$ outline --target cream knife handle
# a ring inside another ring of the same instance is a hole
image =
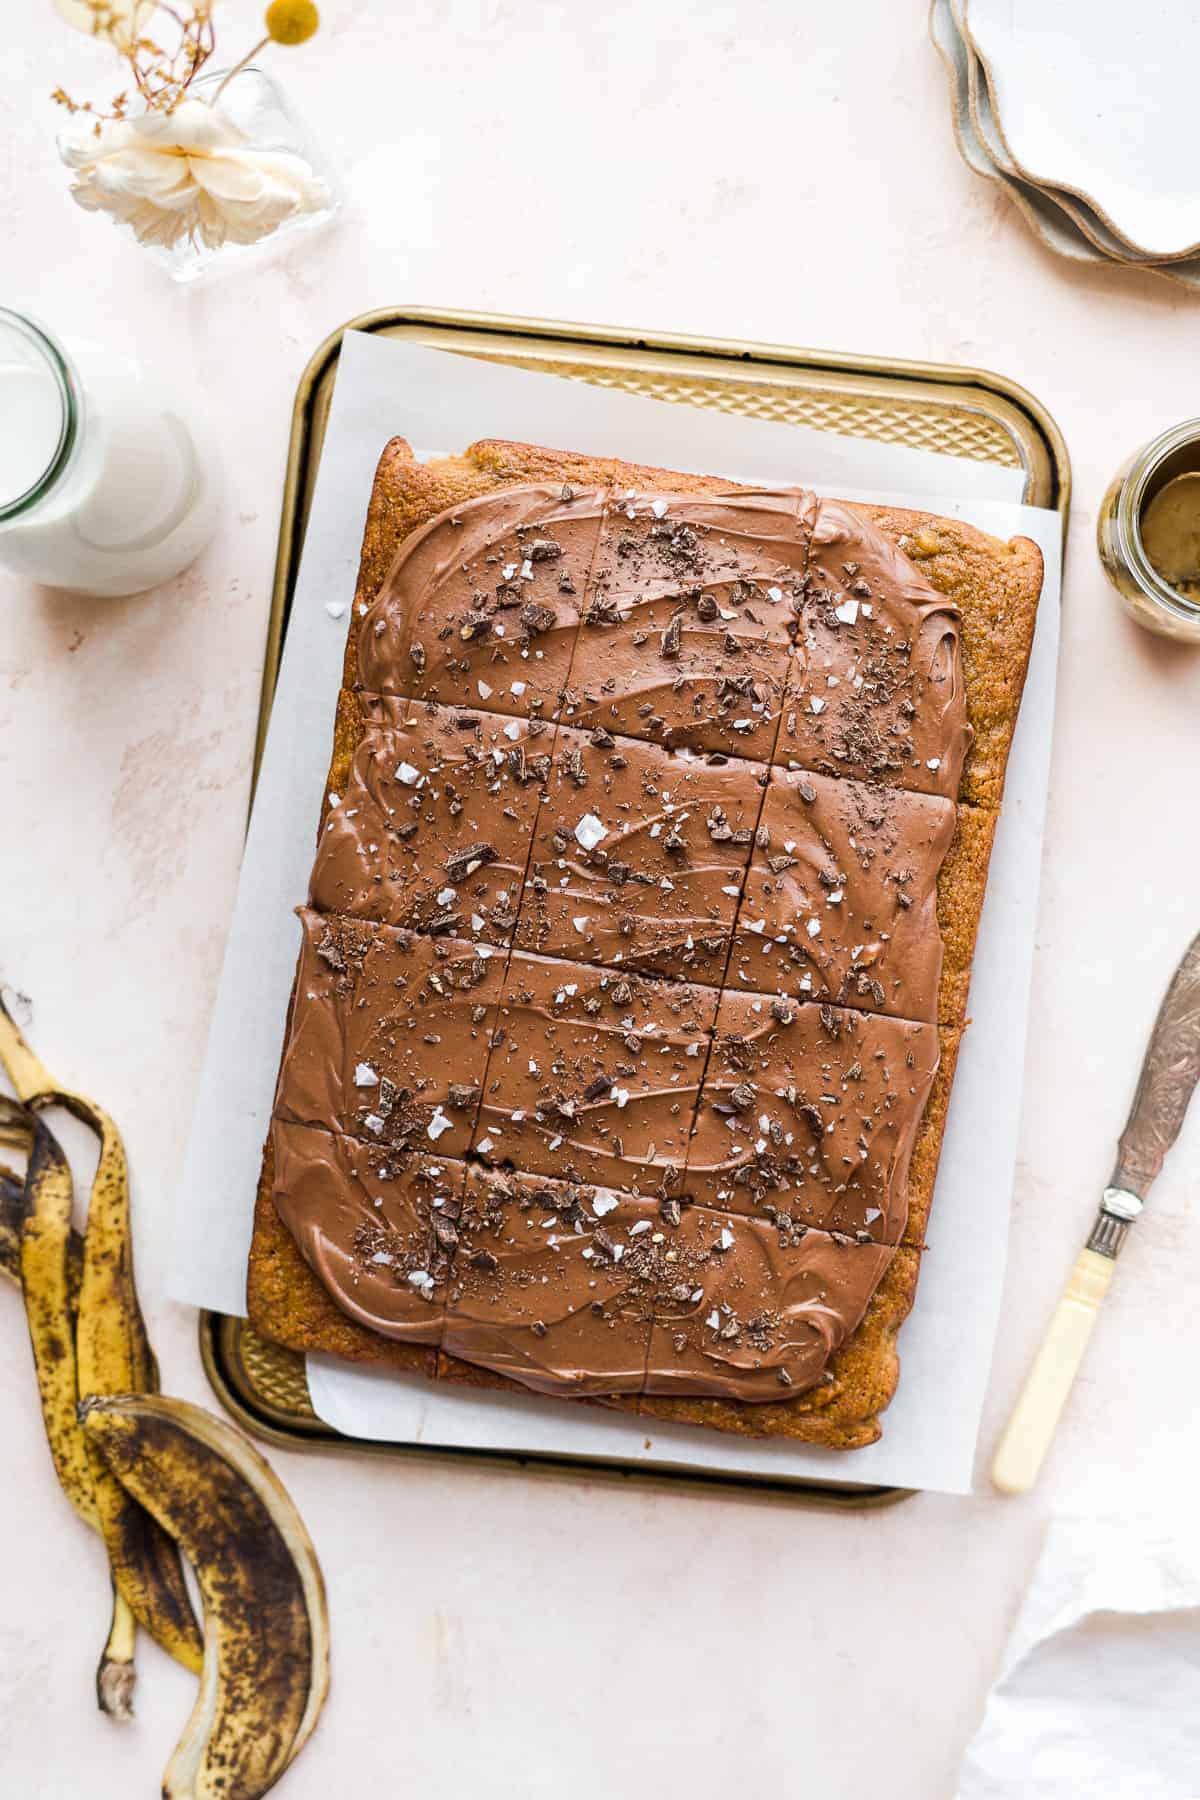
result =
[[[994,1458],[991,1480],[1003,1492],[1014,1494],[1027,1491],[1035,1481],[1086,1348],[1115,1267],[1113,1259],[1086,1248],[1080,1254],[1019,1397]]]

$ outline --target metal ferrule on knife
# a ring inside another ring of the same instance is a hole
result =
[[[1119,1187],[1107,1187],[1104,1192],[1091,1232],[1085,1248],[1115,1260],[1121,1249],[1130,1226],[1142,1211],[1143,1202],[1136,1194]]]

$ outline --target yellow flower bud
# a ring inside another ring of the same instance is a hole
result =
[[[272,0],[265,13],[265,25],[270,38],[277,43],[290,46],[298,45],[310,39],[317,31],[319,24],[319,12],[312,0]]]

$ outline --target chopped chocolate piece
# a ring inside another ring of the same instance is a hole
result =
[[[317,946],[316,953],[328,966],[339,972],[345,969],[345,961],[332,931],[326,929],[322,938]]]
[[[529,636],[537,636],[552,630],[557,622],[555,614],[551,608],[534,602],[530,602],[522,607],[520,614],[520,622]]]
[[[583,757],[582,748],[572,747],[564,750],[561,755],[560,761],[564,774],[578,787],[586,786],[589,778]]]
[[[497,851],[490,843],[481,842],[453,852],[446,860],[443,866],[450,881],[454,882],[464,880],[482,866],[495,862],[497,858]]]

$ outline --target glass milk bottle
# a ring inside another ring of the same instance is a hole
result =
[[[137,593],[169,580],[194,560],[214,533],[220,502],[219,468],[209,437],[181,412],[170,389],[131,360],[79,339],[60,343],[30,319],[0,306],[0,568],[29,580],[100,598]]]

